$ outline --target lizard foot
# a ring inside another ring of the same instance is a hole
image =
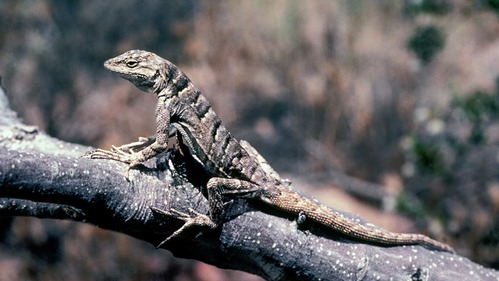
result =
[[[138,141],[127,144],[126,144],[119,146],[114,146],[113,144],[111,151],[114,152],[123,152],[131,154],[134,153],[138,152],[149,146],[153,143],[154,143],[156,139],[154,135],[150,137],[139,137]]]
[[[132,168],[139,165],[143,162],[143,156],[139,153],[135,153],[133,152],[129,153],[122,150],[113,146],[111,150],[98,149],[89,153],[83,156],[93,159],[106,159],[113,160],[121,162],[128,164],[127,168],[125,170],[124,175],[126,180],[129,181],[129,173]]]
[[[197,212],[189,207],[189,214],[178,211],[174,209],[170,209],[170,211],[166,211],[155,207],[150,207],[152,211],[166,217],[171,217],[185,221],[184,225],[177,230],[172,234],[165,239],[156,247],[159,248],[164,244],[173,238],[180,236],[184,233],[193,228],[202,228],[215,229],[217,226],[208,216]],[[204,232],[203,230],[198,231],[194,238],[196,238]]]

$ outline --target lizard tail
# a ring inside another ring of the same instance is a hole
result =
[[[314,201],[304,197],[292,191],[285,187],[282,187],[279,194],[263,199],[271,205],[290,213],[298,215],[305,214],[306,218],[327,227],[334,229],[334,230],[347,236],[376,244],[395,245],[412,245],[417,244],[432,249],[454,253],[456,252],[451,247],[446,244],[439,242],[421,234],[395,233],[361,224],[346,216]]]

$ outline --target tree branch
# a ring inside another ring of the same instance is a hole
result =
[[[180,154],[171,151],[163,157],[148,162],[146,167],[131,171],[130,183],[123,178],[124,164],[107,160],[92,160],[81,156],[92,148],[64,142],[50,137],[33,127],[22,124],[15,113],[10,110],[4,94],[0,88],[0,216],[31,216],[41,218],[68,219],[90,223],[103,228],[124,233],[156,245],[181,226],[182,222],[155,215],[150,206],[166,210],[172,208],[186,212],[190,208],[205,214],[208,208],[203,186],[204,178],[202,169]],[[219,229],[205,233],[197,237],[179,237],[162,246],[178,257],[196,259],[221,267],[241,270],[257,274],[269,280],[390,280],[492,280],[498,278],[498,273],[475,264],[465,258],[442,252],[434,252],[418,246],[383,247],[356,242],[320,227],[312,225],[306,230],[298,228],[292,217],[256,203],[237,199],[227,207],[228,219]]]

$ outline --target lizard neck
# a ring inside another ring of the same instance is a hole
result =
[[[167,83],[166,81],[162,81],[157,87],[156,84],[153,91],[157,96],[159,98],[170,98],[176,95],[177,95],[178,91],[176,89],[175,85],[174,85],[171,83]]]
[[[153,88],[153,92],[157,94],[159,97],[163,96],[169,98],[177,95],[181,95],[186,90],[193,88],[193,85],[188,77],[181,71],[176,67],[170,64],[166,63],[165,67],[160,68],[160,70],[158,74],[158,78]]]

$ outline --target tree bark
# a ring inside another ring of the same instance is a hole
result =
[[[67,219],[89,223],[107,229],[124,233],[156,245],[182,225],[182,221],[166,218],[151,211],[151,207],[167,210],[171,208],[186,212],[191,208],[201,213],[207,213],[208,207],[205,192],[206,175],[203,170],[189,159],[172,150],[163,156],[147,162],[145,166],[131,171],[129,182],[122,176],[127,165],[113,161],[88,159],[81,156],[93,148],[61,141],[48,136],[34,127],[23,124],[9,107],[4,92],[0,90],[0,216],[29,216],[41,218]],[[173,239],[162,246],[178,257],[196,259],[223,268],[235,269],[257,274],[268,280],[498,280],[499,273],[476,264],[463,257],[448,253],[431,251],[419,246],[385,247],[361,243],[315,225],[310,225],[305,229],[299,228],[292,217],[259,204],[236,198],[227,207],[227,220],[217,230],[205,232],[199,236],[189,235]]]

